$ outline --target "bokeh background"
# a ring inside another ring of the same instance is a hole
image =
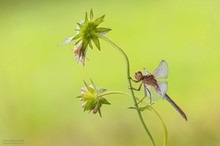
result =
[[[126,77],[124,60],[120,54],[105,42],[101,41],[102,50],[93,49],[88,51],[88,59],[85,68],[75,62],[72,51],[73,43],[62,46],[58,45],[67,38],[74,35],[76,23],[82,20],[86,11],[93,9],[96,18],[103,14],[107,16],[101,26],[113,28],[106,36],[123,48],[129,57],[131,65],[131,74],[145,67],[150,71],[154,70],[162,59],[167,60],[169,67],[169,89],[168,93],[188,115],[189,122],[185,122],[179,114],[165,101],[161,100],[154,106],[164,119],[167,125],[169,135],[168,146],[218,146],[220,142],[220,112],[219,108],[220,100],[219,94],[220,86],[220,0],[186,0],[182,1],[170,0],[161,0],[151,1],[147,0],[125,1],[92,1],[86,0],[82,1],[66,0],[59,1],[47,0],[13,0],[0,0],[0,141],[1,146],[4,140],[25,140],[22,145],[29,146],[122,146],[138,146],[151,144],[138,118],[136,111],[127,109],[134,104],[130,97],[113,95],[106,98],[111,102],[110,106],[103,106],[102,110],[103,118],[83,111],[80,101],[74,97],[79,95],[84,80],[88,82],[92,79],[97,86],[113,90],[120,90],[129,93]],[[163,130],[159,120],[152,112],[146,111],[142,114],[157,144],[162,146],[163,138]],[[138,92],[137,96],[143,97],[143,92]]]

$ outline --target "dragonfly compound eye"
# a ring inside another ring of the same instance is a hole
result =
[[[135,73],[135,76],[136,80],[140,81],[142,78],[142,73],[139,71]]]

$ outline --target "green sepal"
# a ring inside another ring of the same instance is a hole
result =
[[[93,48],[92,41],[90,39],[89,44],[89,46],[92,50]]]
[[[94,93],[94,89],[89,86],[88,85],[84,80],[84,83],[89,92]]]
[[[95,89],[97,89],[96,86],[92,80],[90,78],[90,81],[92,85]]]
[[[82,45],[82,51],[81,51],[83,55],[84,57],[85,55],[85,51],[89,43],[89,40],[88,39],[84,39]]]
[[[86,26],[87,25],[89,21],[88,19],[88,15],[86,11],[85,18],[84,22]]]
[[[87,100],[86,104],[84,108],[84,111],[89,110],[91,110],[95,107],[93,106],[97,104],[94,103],[97,101],[93,100]]]
[[[80,96],[74,97],[77,98],[82,98],[81,94]]]
[[[76,45],[82,40],[80,39],[76,41],[75,44]]]
[[[99,106],[98,111],[98,112],[101,118],[102,118],[101,109]]]
[[[98,49],[99,51],[100,49],[100,44],[99,40],[97,36],[92,36],[92,40]]]
[[[85,26],[80,23],[77,23],[77,24],[80,28],[81,30],[85,28]]]
[[[96,31],[97,33],[108,32],[112,30],[113,29],[108,28],[101,27],[97,28],[96,27]]]
[[[98,93],[100,94],[106,91],[108,89],[104,89],[100,88],[102,89],[98,89]]]
[[[94,19],[93,25],[96,27],[101,23],[103,22],[105,15],[104,15],[100,17],[95,20]]]
[[[83,35],[80,33],[78,34],[71,39],[71,41],[75,40],[81,37]]]
[[[106,104],[110,105],[112,103],[108,102],[105,98],[102,98],[101,101],[102,104]]]
[[[95,103],[90,111],[93,111],[93,114],[96,114],[98,110],[99,106],[98,108],[98,103],[95,102]]]
[[[93,19],[93,10],[91,8],[90,13],[90,21],[94,20]]]

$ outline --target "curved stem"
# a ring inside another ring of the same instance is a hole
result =
[[[134,102],[134,104],[136,107],[138,109],[138,105],[135,97],[134,92],[132,88],[132,84],[130,78],[130,67],[129,60],[127,56],[123,50],[118,46],[106,37],[102,35],[99,35],[99,39],[100,38],[104,40],[108,43],[113,47],[116,49],[123,55],[126,62],[127,68],[127,79],[129,84],[129,88],[131,92],[132,97]],[[145,123],[141,113],[139,110],[137,110],[138,115],[141,122],[151,141],[153,146],[155,146],[155,143],[153,138]]]
[[[154,111],[161,121],[163,126],[164,132],[165,137],[164,135],[164,141],[163,146],[166,146],[167,144],[168,134],[166,125],[162,118],[156,110],[151,106],[150,107],[152,111]]]
[[[129,94],[123,92],[117,91],[108,91],[110,92],[105,92],[98,95],[99,97],[102,96],[114,94],[119,94],[123,95],[130,96]]]

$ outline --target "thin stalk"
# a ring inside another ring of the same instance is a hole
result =
[[[150,105],[151,110],[156,113],[157,117],[158,116],[162,123],[164,131],[164,136],[165,134],[164,139],[164,141],[163,146],[166,146],[167,145],[168,135],[167,128],[165,123],[162,118],[156,110],[151,106]]]
[[[132,88],[132,84],[130,78],[130,67],[129,60],[127,56],[123,50],[118,46],[106,37],[102,35],[99,35],[99,39],[100,38],[104,40],[108,43],[114,48],[120,52],[124,58],[126,62],[127,68],[127,78],[129,86],[129,88],[131,92],[132,97],[134,102],[134,106],[135,105],[137,109],[139,108],[135,97],[134,92]],[[155,143],[153,138],[145,123],[141,113],[138,109],[137,111],[138,115],[141,122],[151,141],[152,142],[152,146],[155,146]]]
[[[110,92],[105,92],[98,95],[99,97],[102,96],[115,94],[119,94],[123,95],[130,96],[129,94],[123,92],[117,91],[108,91]]]

